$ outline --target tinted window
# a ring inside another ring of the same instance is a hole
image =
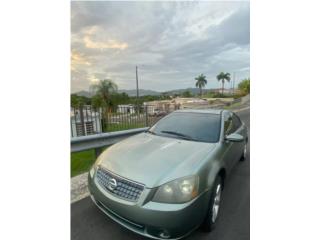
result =
[[[242,124],[240,120],[236,114],[233,114],[232,119],[233,123],[233,127],[232,131],[235,132],[241,125]]]
[[[152,132],[157,135],[179,138],[188,137],[193,140],[197,141],[208,142],[218,142],[220,134],[221,120],[221,116],[218,114],[196,113],[192,113],[179,112],[170,114],[163,118],[154,125],[150,130]]]

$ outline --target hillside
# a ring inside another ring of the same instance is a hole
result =
[[[192,94],[193,95],[199,94],[199,92],[200,92],[198,88],[187,88],[183,89],[177,89],[161,92],[155,91],[153,90],[139,89],[139,95],[142,96],[150,95],[153,96],[157,96],[165,93],[167,95],[181,94],[186,91],[190,91]],[[124,90],[126,89],[119,89],[118,92],[121,93],[123,92],[128,94],[131,97],[136,96],[136,89]],[[79,96],[92,97],[92,95],[90,92],[86,91],[79,91],[81,92],[73,93]],[[204,94],[208,92],[211,92],[215,89],[204,89],[202,90],[203,94]]]

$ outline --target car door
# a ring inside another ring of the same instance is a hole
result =
[[[240,158],[242,153],[241,150],[243,143],[244,142],[234,142],[226,140],[225,137],[233,133],[239,133],[241,124],[240,120],[240,125],[231,112],[224,112],[223,117],[223,122],[224,126],[223,129],[223,147],[224,151],[223,156],[227,170],[230,171]]]
[[[245,140],[246,138],[246,132],[245,127],[242,123],[239,117],[234,113],[232,113],[232,120],[233,124],[231,133],[236,133],[244,137]],[[232,164],[236,164],[239,159],[240,159],[244,149],[245,141],[241,141],[243,142],[235,142],[234,145],[234,156],[235,162]]]
[[[228,112],[224,112],[223,115],[223,131],[222,138],[223,152],[223,159],[225,163],[226,168],[228,172],[231,170],[232,166],[232,142],[225,140],[225,137],[231,133],[232,127],[232,115]]]

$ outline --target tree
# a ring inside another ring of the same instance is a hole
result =
[[[104,107],[108,107],[110,99],[111,94],[115,92],[117,92],[118,88],[116,84],[111,80],[109,79],[104,79],[106,80],[102,80],[97,83],[90,86],[91,90],[97,95],[100,96],[103,102]]]
[[[230,73],[219,72],[221,73],[219,74],[218,74],[216,78],[217,78],[218,81],[222,81],[222,96],[224,91],[224,84],[226,79],[229,83],[231,79],[230,77]]]
[[[83,96],[79,96],[76,94],[71,94],[71,107],[76,108],[83,107],[81,106],[90,104],[91,101],[90,98],[85,97]]]
[[[184,97],[192,97],[192,95],[190,91],[188,90],[187,90],[183,92],[182,95]]]
[[[110,95],[110,99],[108,103],[108,107],[109,105],[115,112],[116,110],[118,106],[118,105],[122,104],[126,104],[129,100],[129,96],[125,93],[117,93],[115,92]]]
[[[238,88],[243,91],[243,92],[247,94],[250,93],[250,78],[248,78],[243,80],[238,84]]]
[[[91,91],[95,93],[95,95],[100,97],[102,101],[102,107],[104,110],[104,118],[106,118],[102,121],[105,122],[101,125],[105,125],[106,131],[108,128],[108,112],[110,104],[110,98],[112,93],[116,92],[118,88],[117,86],[112,80],[108,79],[103,79],[105,80],[102,80],[97,83],[90,86]]]
[[[200,90],[200,96],[202,96],[202,88],[205,87],[206,83],[207,84],[206,76],[202,74],[199,75],[199,76],[195,78],[196,82],[196,88],[197,86]]]
[[[94,95],[91,99],[91,104],[94,110],[97,111],[101,108],[103,107],[103,101],[100,95]]]
[[[79,106],[79,100],[77,95],[75,94],[71,94],[71,107],[76,108]]]

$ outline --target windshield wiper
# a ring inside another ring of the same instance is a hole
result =
[[[151,134],[156,135],[155,132],[149,130],[149,129],[147,130],[146,131],[146,132]]]
[[[165,133],[175,135],[183,139],[190,140],[196,141],[191,136],[176,132],[172,131],[162,131],[160,132]]]

